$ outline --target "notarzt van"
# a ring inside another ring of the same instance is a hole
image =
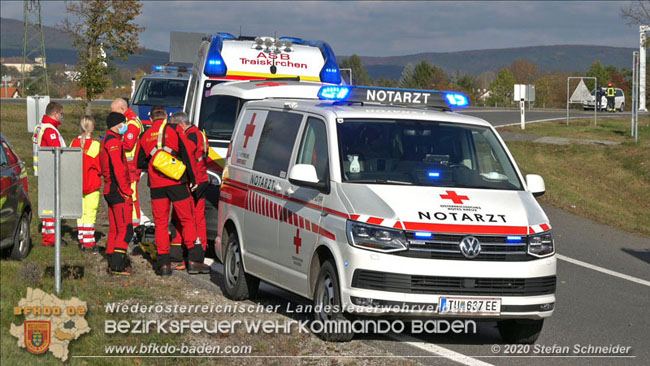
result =
[[[484,120],[450,112],[448,107],[467,105],[467,99],[459,94],[426,91],[325,86],[318,93],[323,100],[282,99],[247,102],[240,114],[227,155],[220,197],[216,251],[224,266],[224,291],[230,298],[242,300],[256,293],[260,279],[313,300],[315,321],[338,321],[354,316],[380,315],[477,319],[497,321],[502,337],[509,342],[535,342],[542,328],[544,318],[551,316],[555,303],[556,273],[555,249],[549,220],[535,199],[546,191],[542,177],[534,175],[523,176],[496,130]],[[350,340],[352,332],[323,332],[319,335],[326,340]],[[408,311],[392,314],[392,305],[406,306]],[[378,103],[405,103],[428,108],[403,107]]]
[[[158,105],[164,106],[169,115],[182,110],[190,75],[186,66],[180,65],[154,65],[152,68],[152,73],[143,76],[133,94],[131,105],[132,110],[136,113],[142,122],[147,126],[151,125],[149,113],[152,107]]]

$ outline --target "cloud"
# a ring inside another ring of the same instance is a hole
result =
[[[445,2],[441,1],[385,2],[362,1],[358,2],[280,2],[145,1],[142,14],[137,18],[137,22],[147,28],[140,38],[141,45],[153,49],[168,51],[170,31],[211,33],[222,31],[238,34],[241,29],[244,35],[288,35],[311,39],[321,39],[329,42],[338,55],[357,54],[371,56],[400,55],[418,53],[560,44],[590,44],[635,47],[638,41],[638,31],[625,25],[618,12],[623,3],[602,1],[588,2]],[[59,24],[65,17],[65,3],[58,2],[43,2],[43,20],[46,25]],[[22,2],[1,1],[2,16],[22,19]]]

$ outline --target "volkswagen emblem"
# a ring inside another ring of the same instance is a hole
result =
[[[461,252],[466,258],[471,259],[476,258],[479,254],[481,250],[481,246],[479,240],[472,236],[466,236],[461,240],[459,244],[459,248]]]

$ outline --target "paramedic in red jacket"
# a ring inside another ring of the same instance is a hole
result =
[[[198,187],[192,192],[192,196],[194,205],[194,212],[197,234],[201,239],[204,251],[207,244],[207,239],[205,213],[205,196],[208,186],[208,178],[206,161],[208,157],[208,153],[209,145],[206,137],[199,128],[189,123],[188,115],[184,112],[177,112],[172,115],[172,123],[179,125],[177,131],[184,133],[187,138],[187,147],[190,153],[195,160],[196,168],[195,175]],[[172,241],[172,262],[182,262],[182,252],[179,254],[179,247],[173,244],[182,242],[180,227],[180,223],[174,210],[172,215],[176,232],[175,237]],[[173,269],[183,269],[183,262],[179,265]]]
[[[135,155],[138,147],[139,139],[144,130],[143,125],[139,118],[128,105],[125,99],[121,98],[116,98],[111,105],[111,111],[121,113],[126,117],[127,130],[123,137],[124,149],[127,162],[129,169],[131,181],[131,188],[134,192],[132,197],[133,205],[133,212],[132,219],[134,230],[140,225],[141,215],[139,200],[138,185],[140,178],[141,170],[137,168],[137,163],[135,160]]]
[[[97,248],[95,241],[95,226],[97,213],[100,199],[102,183],[101,176],[102,176],[99,156],[101,149],[101,144],[92,138],[92,133],[95,127],[95,120],[91,115],[86,115],[81,118],[80,123],[81,134],[69,146],[82,148],[83,154],[83,173],[82,177],[83,185],[83,205],[82,218],[77,220],[78,234],[78,239],[82,250],[86,252],[97,253]]]
[[[131,189],[131,183],[122,140],[122,136],[127,130],[126,120],[123,114],[112,112],[108,115],[106,122],[108,129],[102,143],[100,155],[100,162],[104,179],[104,198],[108,204],[109,222],[109,231],[106,251],[111,275],[131,275],[131,264],[127,254],[128,244],[133,234],[133,228],[131,220],[132,206],[131,197],[133,193]]]
[[[148,169],[148,184],[150,188],[152,210],[155,227],[155,243],[157,251],[156,268],[156,273],[162,276],[168,276],[172,274],[170,255],[170,239],[168,229],[170,209],[172,203],[180,222],[183,242],[188,251],[188,263],[187,268],[189,273],[209,273],[210,267],[203,264],[204,254],[200,237],[197,235],[194,220],[192,199],[190,195],[190,189],[196,189],[195,164],[186,147],[186,140],[183,134],[179,134],[173,126],[169,126],[166,119],[167,114],[163,106],[154,106],[149,113],[154,124],[142,135],[137,155],[139,169]],[[161,130],[163,135],[161,149],[168,152],[184,163],[186,167],[185,173],[179,180],[175,180],[158,171],[153,165],[155,156],[158,151],[158,136]]]
[[[33,159],[34,175],[38,176],[38,151],[39,147],[66,147],[65,143],[58,129],[62,122],[63,118],[63,106],[56,102],[50,102],[46,107],[45,114],[43,117],[42,122],[35,127],[33,138]],[[47,246],[55,246],[55,218],[42,218],[42,245]],[[61,240],[61,245],[66,245],[65,241]]]

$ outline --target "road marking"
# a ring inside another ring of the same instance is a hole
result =
[[[650,287],[650,281],[645,280],[624,274],[591,264],[559,254],[555,254],[557,258],[574,264],[606,274],[623,279],[643,285]]]
[[[432,353],[465,365],[478,366],[491,366],[492,364],[484,362],[474,358],[431,343],[425,342],[415,337],[403,334],[387,334],[388,337],[404,343],[427,352]]]

